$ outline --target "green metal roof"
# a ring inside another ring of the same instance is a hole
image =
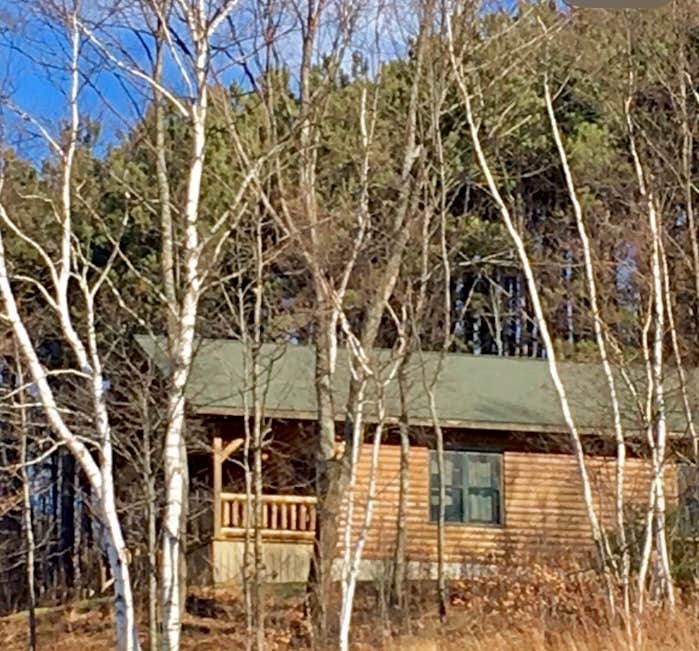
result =
[[[435,384],[434,392],[438,416],[444,426],[531,431],[566,431],[558,397],[550,377],[547,363],[540,360],[472,355],[453,353],[442,355],[432,352],[414,354],[409,365],[408,374],[410,418],[412,422],[429,424],[431,420],[425,384],[431,384],[441,358],[442,365]],[[223,339],[204,339],[198,342],[187,391],[189,403],[199,414],[244,415],[251,402],[250,386],[246,386],[246,367],[250,366],[249,353],[241,342]],[[266,376],[262,384],[266,389],[265,412],[268,417],[314,419],[316,415],[316,395],[314,381],[314,347],[286,344],[264,344],[259,359]],[[559,367],[576,423],[581,430],[593,430],[612,427],[611,409],[605,377],[599,364],[560,363]],[[679,433],[686,431],[686,421],[680,399],[677,371],[670,369],[666,373],[666,385],[668,422],[671,431]],[[340,418],[345,406],[350,375],[347,350],[339,349],[334,379],[335,405]],[[625,427],[638,430],[641,422],[635,400],[619,374],[617,382]],[[165,373],[167,364],[164,339],[138,335],[137,342]],[[386,415],[394,420],[400,413],[397,386],[395,379],[385,391]],[[387,349],[375,350],[376,366],[385,373],[391,354]],[[366,410],[368,420],[375,418],[376,385],[370,385]],[[644,374],[640,368],[634,371],[636,384],[641,400],[645,399]],[[696,373],[690,375],[690,399],[697,395]]]

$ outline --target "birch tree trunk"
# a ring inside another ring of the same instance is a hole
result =
[[[210,44],[237,4],[236,0],[229,0],[214,6],[200,1],[191,3],[180,0],[153,3],[149,8],[155,16],[157,25],[153,32],[156,48],[153,70],[147,75],[117,59],[107,51],[105,57],[149,85],[153,89],[156,119],[156,167],[160,207],[161,239],[161,271],[163,283],[163,304],[167,318],[168,349],[171,372],[169,380],[167,418],[164,449],[165,509],[163,523],[161,575],[162,649],[172,651],[179,649],[181,621],[186,595],[186,530],[189,480],[187,462],[185,392],[194,353],[194,340],[204,279],[220,254],[221,245],[231,230],[229,214],[238,209],[251,178],[250,173],[241,181],[238,192],[228,208],[215,222],[206,237],[200,235],[200,199],[205,160],[209,86],[214,75]],[[162,104],[166,99],[188,123],[191,142],[187,164],[186,190],[183,209],[176,212],[172,210],[166,158]],[[168,91],[161,80],[165,51],[187,92],[182,100],[180,91]],[[173,39],[172,21],[177,22],[181,35]],[[181,219],[181,230],[174,227],[175,214]],[[178,230],[182,233],[181,241],[175,242],[174,234]],[[213,242],[217,244],[204,256],[204,249]],[[105,51],[95,36],[90,39]],[[181,269],[175,267],[176,260],[181,261]]]
[[[86,445],[67,425],[55,400],[53,392],[48,383],[46,373],[41,364],[19,312],[7,272],[6,257],[2,232],[0,228],[0,291],[4,304],[6,317],[14,332],[19,350],[27,363],[29,374],[36,389],[43,409],[53,431],[75,457],[83,470],[90,485],[95,504],[96,517],[104,529],[104,535],[100,541],[105,548],[114,580],[115,623],[118,649],[122,651],[135,651],[139,649],[134,606],[125,544],[115,506],[113,477],[110,462],[110,435],[105,411],[96,418],[97,429],[103,428],[99,443],[103,462],[102,468],[97,464]],[[85,369],[93,378],[92,387],[93,391],[100,387],[95,394],[95,406],[103,407],[103,379],[100,373],[91,367],[79,341],[73,342]],[[6,224],[10,220],[4,208],[0,203],[0,217]],[[70,316],[64,313],[64,319],[68,320]]]
[[[0,289],[6,318],[12,328],[21,355],[27,363],[27,368],[52,431],[71,453],[84,472],[91,489],[95,515],[103,532],[100,541],[107,555],[114,582],[114,596],[117,645],[120,650],[131,651],[139,649],[132,590],[128,566],[128,556],[117,512],[113,471],[112,435],[106,404],[106,384],[97,347],[94,303],[95,297],[110,270],[109,265],[90,286],[87,273],[74,273],[81,259],[74,249],[73,214],[73,168],[80,126],[78,99],[80,80],[81,27],[78,2],[71,9],[57,15],[66,27],[69,57],[67,69],[69,125],[66,131],[66,143],[63,147],[35,122],[60,163],[60,198],[54,215],[59,225],[58,262],[54,261],[41,244],[24,232],[13,222],[4,205],[0,202],[0,222],[35,250],[45,265],[51,285],[42,289],[41,294],[57,321],[57,327],[75,357],[80,376],[85,383],[91,403],[90,424],[96,434],[92,443],[98,450],[99,462],[95,460],[87,444],[69,427],[55,397],[19,309],[10,280],[3,234],[4,229],[0,227]],[[84,301],[81,328],[84,338],[79,335],[70,307],[71,299],[79,296]],[[74,297],[68,295],[71,277],[77,281],[78,294]]]
[[[654,395],[652,362],[649,341],[649,334],[652,323],[652,312],[653,302],[651,297],[648,304],[648,312],[644,320],[641,335],[641,342],[646,371],[646,399],[643,408],[647,441],[651,456],[651,467],[652,473],[647,502],[645,518],[644,538],[637,579],[637,593],[636,610],[637,614],[641,614],[645,603],[647,574],[653,550],[653,544],[655,536],[654,521],[656,494],[655,485],[655,477],[657,461],[657,451],[654,437],[653,422],[653,399]],[[632,384],[629,377],[628,385]],[[639,629],[638,635],[642,634]]]
[[[449,261],[446,237],[446,213],[442,206],[440,213],[440,240],[441,260],[444,276],[444,300],[442,320],[443,324],[443,340],[441,353],[431,383],[427,384],[423,370],[423,381],[428,400],[429,408],[435,440],[438,481],[437,555],[437,610],[441,623],[446,623],[448,611],[448,591],[445,573],[445,527],[446,487],[444,445],[444,437],[436,404],[435,393],[435,387],[444,361],[444,357],[449,350],[453,337],[451,330],[451,312],[452,308],[451,287],[451,270]]]
[[[146,521],[147,584],[147,598],[149,651],[157,651],[158,645],[158,623],[157,619],[158,605],[157,558],[157,529],[156,525],[157,509],[157,496],[152,455],[153,437],[147,400],[145,394],[141,401],[141,410],[143,426],[143,481],[145,488],[146,510]]]
[[[26,548],[25,562],[26,566],[27,596],[27,647],[29,651],[36,651],[36,602],[35,579],[35,549],[34,528],[32,512],[30,479],[27,466],[28,460],[28,430],[27,409],[25,401],[24,376],[21,358],[15,344],[15,355],[18,387],[16,405],[19,412],[20,444],[20,471],[22,483],[23,503],[23,524]]]
[[[254,457],[253,476],[255,513],[254,518],[255,527],[254,532],[254,613],[256,650],[263,651],[265,639],[264,606],[261,591],[265,571],[263,551],[262,529],[264,525],[263,518],[263,489],[262,462],[264,399],[265,390],[261,383],[263,377],[260,360],[262,328],[263,270],[264,272],[262,226],[261,221],[259,218],[255,226],[255,275],[253,321],[252,366],[253,434]]]
[[[615,515],[618,543],[621,550],[621,569],[618,577],[622,587],[623,607],[627,622],[630,611],[629,583],[630,577],[630,551],[627,543],[624,519],[624,486],[626,446],[622,423],[616,383],[607,351],[607,344],[597,297],[597,286],[592,257],[590,241],[577,191],[559,129],[547,76],[544,79],[545,101],[553,135],[562,166],[579,236],[582,246],[585,277],[592,315],[595,338],[607,384],[612,411],[617,455],[616,460]]]
[[[416,128],[419,86],[421,78],[427,38],[425,33],[428,16],[422,14],[416,48],[416,69],[411,87],[400,183],[400,195],[393,222],[393,245],[389,251],[384,267],[375,287],[372,291],[365,309],[365,317],[358,343],[370,363],[385,307],[393,292],[398,279],[404,252],[410,233],[407,222],[412,212],[415,188],[412,176],[413,167],[419,151],[416,141]],[[334,508],[325,510],[324,515],[328,541],[323,546],[323,552],[333,554],[336,547],[339,510],[342,495],[346,487],[354,453],[354,434],[357,427],[362,427],[361,419],[360,378],[351,377],[343,429],[344,450],[341,461],[333,463],[332,470],[327,476],[327,494]],[[342,306],[336,303],[336,318]],[[364,200],[368,202],[368,190],[364,190]],[[347,278],[351,269],[349,265],[345,271]],[[362,184],[368,188],[368,177]]]
[[[194,353],[194,339],[201,285],[200,247],[198,227],[199,207],[206,141],[205,123],[207,114],[209,53],[208,44],[209,33],[202,23],[207,18],[201,13],[197,16],[188,12],[189,25],[195,45],[194,70],[195,98],[190,113],[191,135],[192,139],[184,216],[184,239],[183,246],[184,286],[178,312],[178,321],[175,334],[170,336],[170,355],[173,367],[168,398],[168,422],[165,436],[164,459],[165,489],[165,510],[163,522],[161,576],[162,637],[161,644],[163,651],[178,651],[180,644],[181,617],[186,586],[181,583],[184,551],[183,524],[186,520],[187,482],[188,484],[185,431],[185,391]]]
[[[356,482],[356,466],[363,439],[363,426],[361,422],[362,411],[364,403],[364,393],[367,378],[363,378],[358,390],[358,409],[355,415],[352,446],[352,455],[350,462],[349,475],[343,501],[345,505],[346,517],[343,540],[343,552],[341,568],[341,603],[339,617],[339,651],[349,651],[349,630],[351,621],[354,593],[360,553],[359,546],[363,538],[361,530],[357,537],[357,550],[352,550],[352,532],[354,516],[354,506]],[[372,456],[369,483],[368,501],[371,497],[375,470],[375,447],[377,458],[380,438],[375,436],[372,448]],[[359,373],[364,374],[362,370],[353,369],[353,373]]]
[[[399,425],[400,448],[399,489],[398,505],[396,520],[396,542],[393,566],[393,576],[390,603],[398,609],[407,622],[406,579],[406,527],[407,501],[409,489],[410,422],[407,395],[408,390],[406,372],[411,354],[407,351],[400,364],[397,375],[401,410]]]
[[[362,415],[366,382],[366,369],[357,372],[365,377],[360,382],[358,408],[354,422],[353,441],[350,474],[344,501],[346,505],[346,518],[344,536],[344,550],[342,568],[342,597],[340,613],[340,622],[339,645],[340,651],[349,651],[349,636],[357,579],[365,543],[371,524],[376,497],[375,492],[377,470],[385,417],[385,405],[384,394],[386,386],[391,383],[403,362],[405,341],[403,339],[398,360],[393,362],[385,378],[377,378],[374,372],[371,378],[376,385],[377,395],[377,419],[371,451],[371,456],[362,523],[357,532],[353,545],[352,541],[354,507],[354,494],[356,487],[356,467],[364,436],[364,429]],[[366,352],[360,349],[364,358],[368,359]]]
[[[446,497],[444,451],[444,440],[443,431],[440,425],[435,403],[434,393],[431,389],[428,394],[431,415],[435,436],[438,479],[438,491],[437,548],[437,610],[441,623],[446,623],[448,611],[448,597],[445,573],[445,511]]]
[[[253,435],[250,425],[250,411],[247,392],[243,395],[244,407],[244,419],[243,466],[246,502],[245,502],[244,525],[243,561],[242,566],[243,596],[245,611],[246,630],[245,647],[246,651],[251,650],[255,639],[255,623],[254,602],[255,596],[259,590],[257,583],[257,577],[255,567],[254,540],[257,526],[256,507],[253,490],[254,482],[253,473],[250,466],[250,452],[253,441]],[[246,314],[242,287],[239,291],[239,303],[242,340],[247,349],[249,345],[249,339],[246,324]],[[248,360],[246,355],[243,364],[244,377],[250,377],[251,373]]]
[[[180,307],[176,287],[175,250],[170,186],[168,178],[164,117],[164,99],[161,89],[163,58],[166,39],[164,30],[168,29],[167,22],[170,9],[168,2],[161,2],[156,17],[155,39],[156,43],[153,70],[153,97],[155,124],[156,175],[160,213],[160,263],[166,320],[168,355],[174,366],[179,363],[187,365],[186,359],[176,359],[187,354],[182,350],[178,350],[180,343]],[[177,500],[180,505],[178,537],[180,543],[176,552],[178,603],[171,605],[180,609],[180,615],[184,613],[186,598],[186,551],[185,547],[188,497],[187,455],[183,424],[173,423],[173,427],[182,429],[182,433],[168,432],[169,441],[166,445],[166,485],[180,491]],[[168,483],[168,466],[175,475],[181,475],[181,479],[172,478],[172,484]],[[163,565],[163,573],[175,571],[168,565]],[[199,152],[195,142],[192,154],[196,158]],[[168,491],[167,506],[173,497]],[[165,600],[160,604],[165,616]],[[153,584],[157,586],[157,577],[153,577]],[[168,446],[177,448],[167,452]],[[176,455],[175,467],[171,466]],[[170,514],[170,520],[174,520],[174,514]],[[190,196],[188,191],[188,202],[192,202]],[[178,411],[172,411],[173,418]]]
[[[80,491],[81,484],[80,479],[80,470],[78,466],[74,466],[74,470],[73,481],[76,488],[76,499],[73,528],[74,532],[74,538],[72,542],[72,552],[74,575],[74,582],[76,594],[80,600],[84,595],[84,589],[82,571],[83,522],[84,522],[83,516],[84,498]]]
[[[582,488],[582,494],[586,516],[590,527],[591,535],[597,554],[598,565],[606,580],[608,596],[611,604],[613,599],[607,570],[608,546],[594,506],[591,484],[587,470],[582,442],[573,417],[566,390],[559,373],[556,351],[548,327],[532,265],[521,235],[515,225],[511,212],[503,198],[481,144],[478,124],[473,111],[471,93],[468,87],[467,76],[461,58],[462,54],[456,52],[451,20],[447,20],[449,55],[457,87],[463,102],[472,142],[479,167],[513,244],[523,272],[540,336],[545,348],[549,371],[560,405],[565,424],[568,430]]]
[[[681,35],[677,53],[678,63],[678,95],[674,102],[679,105],[679,117],[682,132],[680,181],[682,189],[690,243],[693,277],[695,330],[699,335],[699,244],[694,206],[694,194],[695,190],[693,168],[695,155],[694,132],[688,104],[689,98],[688,87],[692,85],[691,67],[688,60],[689,46],[686,35]],[[681,355],[677,329],[675,324],[673,303],[666,255],[663,241],[661,237],[659,251],[662,264],[664,298],[674,357],[679,376],[682,401],[692,446],[693,459],[695,466],[699,463],[699,442],[691,406],[685,370]],[[673,3],[673,21],[677,24],[678,34],[682,32],[691,14],[691,10],[682,11],[683,7],[678,3]]]
[[[310,225],[308,235],[310,240],[306,256],[313,280],[317,317],[315,369],[315,383],[318,417],[318,445],[316,451],[316,473],[317,513],[316,532],[308,585],[308,607],[318,641],[323,644],[327,639],[327,603],[330,598],[332,566],[337,546],[337,519],[339,515],[342,488],[340,482],[342,474],[341,461],[336,457],[335,440],[335,415],[333,381],[337,349],[337,310],[328,291],[327,277],[321,266],[318,239],[318,210],[316,194],[316,146],[319,135],[313,123],[311,78],[313,63],[313,51],[318,28],[325,6],[321,1],[309,0],[302,28],[302,56],[300,70],[299,116],[300,124],[300,182],[304,213]]]
[[[651,241],[651,258],[652,348],[652,354],[646,353],[649,379],[649,395],[653,402],[653,410],[648,409],[649,421],[654,429],[649,438],[653,464],[653,476],[652,483],[654,495],[649,501],[649,513],[653,502],[655,537],[656,548],[659,553],[661,590],[669,606],[673,609],[675,601],[666,531],[666,505],[664,489],[664,470],[667,436],[664,383],[664,350],[665,311],[663,271],[661,256],[662,240],[662,227],[653,189],[649,186],[636,144],[634,127],[631,113],[632,93],[634,86],[634,74],[632,69],[629,76],[629,93],[624,106],[625,117],[628,131],[630,151],[635,169],[639,192],[645,204]],[[639,614],[643,607],[644,574],[639,571],[639,585],[638,606]],[[648,559],[645,553],[641,563],[647,568]]]

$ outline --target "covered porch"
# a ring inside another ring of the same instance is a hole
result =
[[[264,582],[299,583],[307,581],[316,527],[316,496],[306,495],[265,493],[259,506],[261,513],[261,525],[259,530],[263,543]],[[224,463],[243,446],[243,439],[237,438],[225,443],[222,437],[215,436],[213,442],[213,539],[211,545],[211,558],[214,584],[242,583],[246,545],[253,545],[255,534],[253,513],[255,508],[254,497],[243,492],[231,492],[224,489]]]

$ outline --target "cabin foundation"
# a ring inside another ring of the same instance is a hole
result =
[[[263,543],[262,550],[262,561],[264,569],[261,579],[262,583],[305,583],[308,578],[311,559],[313,551],[313,544],[306,542],[297,542],[293,543],[268,541]],[[243,583],[243,575],[246,543],[242,540],[213,540],[211,550],[213,570],[214,585],[234,584],[239,585]]]

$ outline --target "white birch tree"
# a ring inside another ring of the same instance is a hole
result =
[[[544,78],[544,98],[555,144],[558,152],[574,214],[576,226],[582,247],[585,279],[592,314],[594,335],[607,385],[612,412],[616,449],[615,519],[619,546],[621,550],[621,566],[618,578],[622,587],[622,596],[624,613],[627,621],[630,614],[629,582],[630,578],[630,551],[627,544],[624,517],[624,488],[626,449],[626,444],[618,395],[617,384],[607,350],[607,337],[599,306],[597,284],[593,262],[591,245],[581,204],[558,123],[547,74]]]
[[[255,164],[246,159],[242,180],[226,210],[204,220],[201,213],[202,183],[206,173],[207,123],[210,87],[217,80],[214,54],[224,28],[232,30],[229,18],[237,5],[236,0],[229,0],[213,6],[200,0],[175,0],[171,2],[152,2],[145,5],[146,18],[150,18],[152,37],[157,46],[155,64],[151,69],[143,69],[129,54],[125,46],[103,30],[83,23],[82,29],[106,62],[153,92],[156,109],[156,150],[159,209],[162,234],[160,265],[163,285],[162,301],[167,318],[167,338],[170,373],[167,399],[168,405],[164,449],[165,501],[160,585],[161,593],[162,649],[179,649],[182,613],[186,591],[184,559],[188,492],[185,392],[195,350],[195,337],[200,300],[206,287],[205,282],[222,250],[223,244],[243,211],[247,188],[256,173]],[[177,205],[169,184],[164,148],[162,103],[166,103],[187,125],[189,140],[183,205]],[[164,72],[164,61],[174,69],[175,80],[169,82]],[[232,45],[237,42],[231,33]]]
[[[453,68],[453,78],[463,105],[478,166],[486,182],[487,187],[514,246],[526,283],[539,334],[545,349],[549,371],[560,405],[564,421],[568,431],[581,483],[583,503],[597,557],[599,568],[605,577],[610,604],[613,600],[607,568],[610,555],[607,540],[594,504],[592,489],[581,438],[573,416],[565,386],[561,378],[556,351],[542,303],[534,269],[524,240],[492,170],[492,165],[481,143],[479,120],[474,108],[474,95],[472,73],[467,64],[470,43],[467,26],[470,10],[458,15],[457,25],[452,15],[447,18],[448,55]]]
[[[113,256],[105,269],[93,276],[91,267],[76,241],[73,228],[74,166],[81,124],[79,106],[81,48],[84,40],[80,30],[79,3],[75,2],[55,11],[51,17],[63,27],[68,45],[67,69],[69,126],[63,142],[52,136],[49,129],[16,106],[10,107],[40,132],[57,161],[61,176],[56,200],[47,198],[51,207],[48,216],[58,227],[59,241],[57,255],[52,255],[35,233],[26,232],[0,202],[0,293],[4,307],[3,316],[12,328],[18,348],[54,435],[67,447],[82,469],[91,488],[95,512],[101,534],[100,541],[107,556],[114,583],[116,637],[118,648],[131,651],[139,648],[139,643],[127,551],[117,512],[113,467],[113,441],[106,401],[106,380],[103,372],[96,328],[95,302],[113,262]],[[16,299],[13,282],[30,282],[40,293],[76,363],[64,371],[81,380],[91,400],[90,420],[94,435],[87,443],[75,429],[49,382],[49,374],[40,361],[36,346],[28,330],[26,318],[21,312]],[[8,257],[4,241],[9,234],[25,243],[41,260],[49,280],[48,284],[21,275],[21,261]],[[82,314],[76,317],[72,307],[78,296],[81,302]]]
[[[629,76],[629,94],[624,103],[624,114],[628,131],[629,145],[640,196],[645,208],[648,221],[651,251],[650,260],[651,286],[649,304],[651,308],[643,338],[643,346],[647,372],[647,402],[648,442],[651,453],[652,471],[651,493],[649,499],[644,550],[638,575],[638,594],[637,609],[639,613],[643,610],[646,574],[649,564],[653,540],[660,559],[661,591],[671,608],[675,602],[666,530],[666,502],[664,485],[667,437],[667,420],[665,400],[664,373],[665,291],[663,278],[661,217],[654,190],[647,181],[647,175],[638,151],[632,114],[632,100],[634,85],[634,71],[632,66]],[[652,345],[648,345],[648,330],[652,337]]]

